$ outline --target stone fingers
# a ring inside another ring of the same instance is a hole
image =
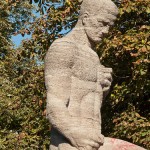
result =
[[[90,141],[87,143],[87,145],[90,145],[88,146],[89,149],[86,150],[92,150],[92,149],[90,149],[90,147],[95,147],[95,148],[99,148],[99,143],[94,141]],[[87,147],[87,146],[86,147]]]
[[[98,150],[100,148],[95,148],[88,146],[84,147],[80,147],[79,150]]]
[[[62,143],[64,144],[60,144],[58,148],[58,150],[79,150],[75,147],[74,147],[67,143]]]
[[[87,147],[80,147],[79,150],[92,150],[94,149],[90,146],[85,146]]]
[[[104,73],[104,77],[111,82],[112,80],[112,75],[109,73]]]
[[[86,150],[92,150],[94,149],[90,146],[86,146]]]
[[[103,145],[104,141],[104,137],[101,133],[99,136],[100,145]]]

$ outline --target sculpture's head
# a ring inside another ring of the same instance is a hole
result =
[[[118,10],[115,4],[110,0],[81,0],[79,1],[83,1],[81,5],[80,16],[79,15],[79,20],[81,20],[84,27],[86,33],[90,41],[95,43],[100,42],[104,34],[108,33],[109,27],[113,25],[114,21],[115,20],[118,13]]]

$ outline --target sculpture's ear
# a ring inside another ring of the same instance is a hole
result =
[[[88,17],[89,17],[89,14],[87,12],[83,14],[82,22],[84,26],[85,25],[86,25]]]
[[[84,1],[82,0],[78,0],[79,3],[82,3]]]

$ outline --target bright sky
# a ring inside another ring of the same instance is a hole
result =
[[[24,38],[20,33],[19,35],[13,36],[12,35],[11,39],[14,44],[16,48],[17,47],[21,44],[22,40],[29,39],[31,38],[31,35],[29,35],[25,34]],[[49,2],[51,3],[49,4],[54,4],[56,8],[57,7],[60,7],[63,3],[63,1],[61,0],[60,2],[56,3]],[[33,14],[36,16],[38,17],[36,18],[40,17],[40,13],[38,12],[37,14],[36,10],[33,10]],[[32,4],[38,7],[37,4],[38,3],[34,3]],[[60,31],[64,33],[67,31]]]
[[[12,36],[11,41],[12,39],[12,41],[15,45],[15,47],[18,47],[20,45],[22,40],[26,39],[30,39],[31,37],[31,35],[25,35],[23,38],[23,36],[19,34],[15,36]]]

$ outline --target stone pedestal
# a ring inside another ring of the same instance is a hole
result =
[[[113,138],[105,137],[104,141],[104,145],[100,147],[100,149],[98,150],[147,150],[143,148],[131,143],[118,139]]]

